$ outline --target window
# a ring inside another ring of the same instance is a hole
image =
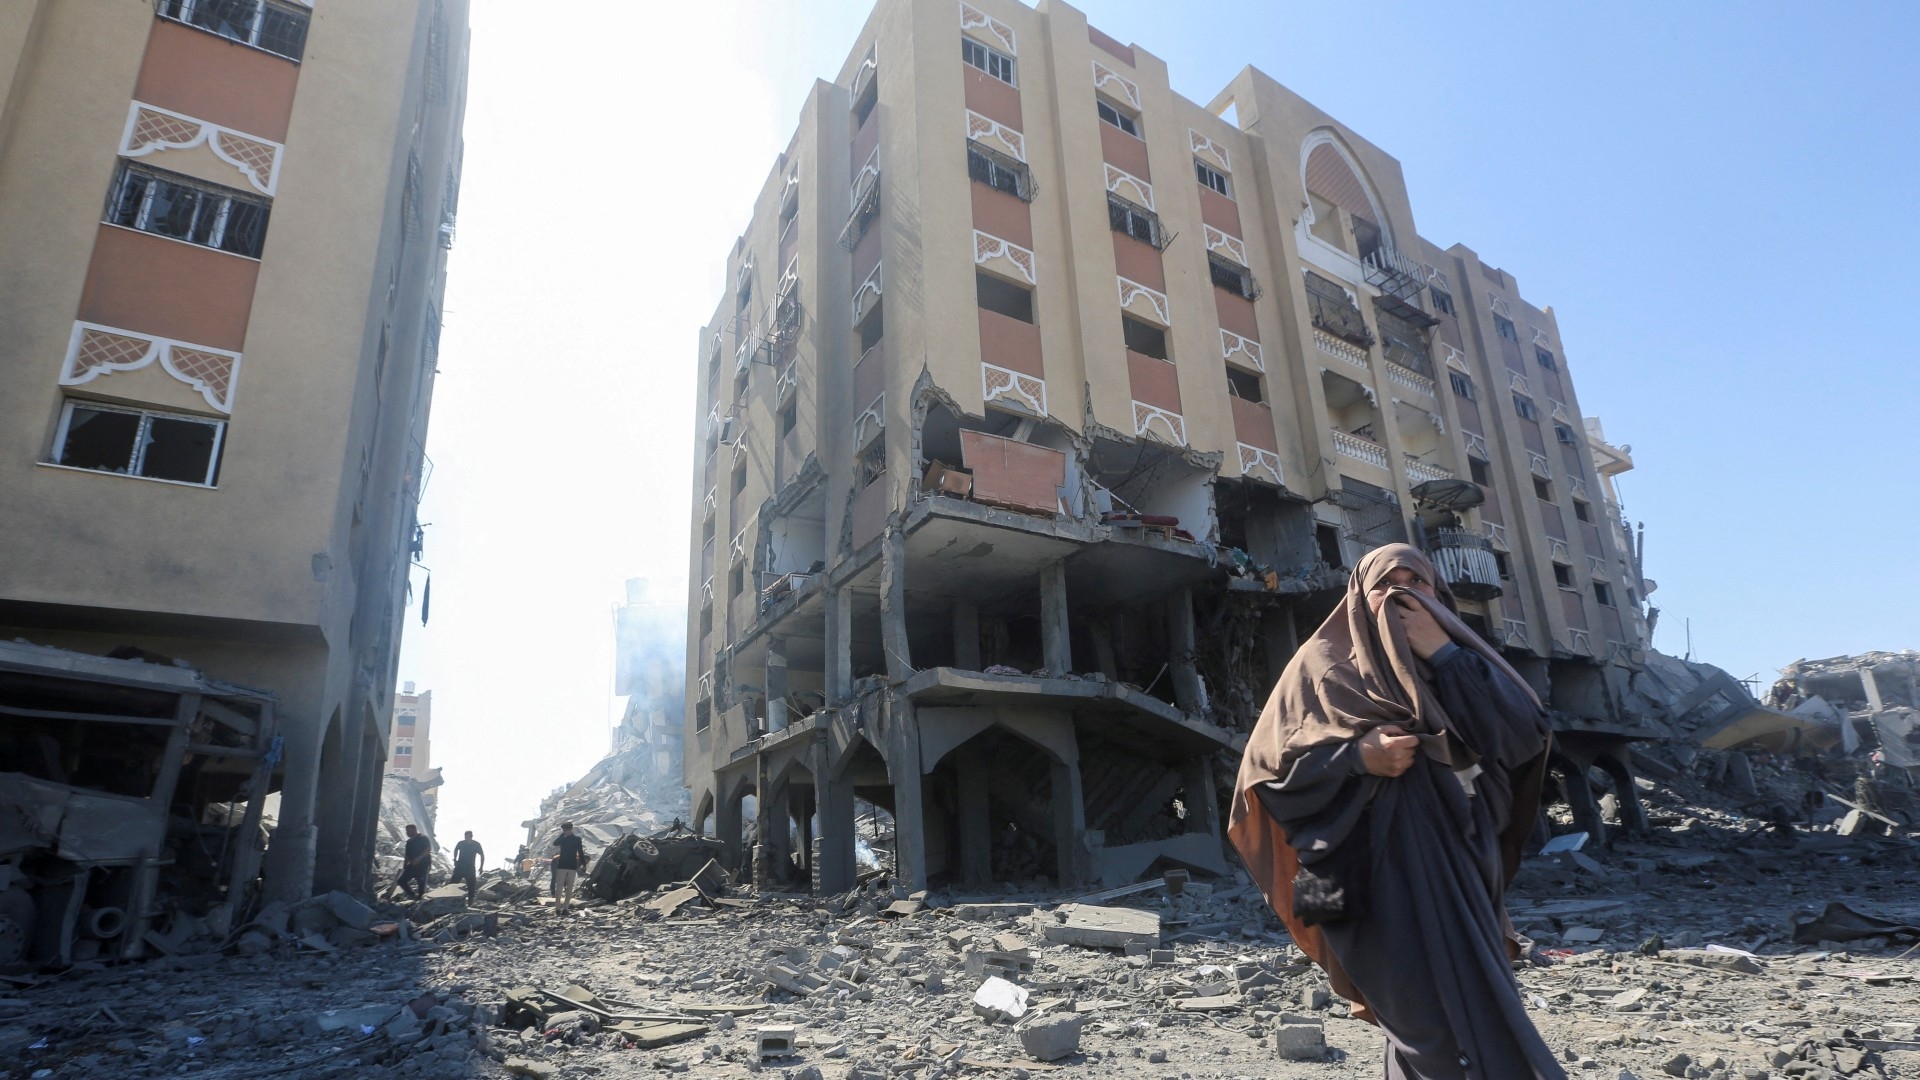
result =
[[[778,421],[778,427],[779,435],[783,437],[791,433],[797,425],[797,403],[790,402],[780,410]]]
[[[781,208],[779,216],[779,237],[783,242],[796,225],[799,207],[799,200],[796,196],[792,201]]]
[[[1531,399],[1519,394],[1514,394],[1512,397],[1515,411],[1521,418],[1529,420],[1538,420],[1537,409]]]
[[[1097,99],[1097,110],[1100,120],[1136,138],[1140,137],[1138,122],[1135,117],[1120,110],[1106,101]]]
[[[857,131],[862,128],[870,117],[877,103],[877,77],[870,77],[853,106],[854,129]]]
[[[1592,523],[1591,506],[1585,501],[1578,499],[1573,499],[1573,508],[1577,521]]]
[[[1429,292],[1434,310],[1449,316],[1456,316],[1456,310],[1450,294],[1435,287],[1429,286]]]
[[[1228,364],[1226,370],[1229,392],[1231,396],[1256,403],[1264,402],[1264,397],[1261,378],[1257,373],[1243,371]]]
[[[1201,185],[1209,188],[1223,196],[1229,196],[1229,187],[1227,177],[1198,159],[1194,162],[1198,181]]]
[[[747,475],[745,465],[734,471],[732,478],[731,493],[738,494],[744,491],[746,487]]]
[[[1490,464],[1477,458],[1469,456],[1468,461],[1471,480],[1476,484],[1486,488],[1492,486]]]
[[[844,250],[851,251],[856,248],[878,216],[881,196],[881,178],[876,174],[861,188],[839,242]]]
[[[254,258],[260,257],[269,213],[270,201],[123,160],[109,195],[106,222]]]
[[[1014,60],[970,38],[962,38],[962,56],[965,63],[1009,85],[1015,85]]]
[[[301,6],[276,0],[157,0],[156,11],[160,16],[207,30],[224,37],[297,61],[302,58],[310,15]]]
[[[1168,359],[1168,353],[1165,329],[1123,314],[1123,339],[1128,350],[1159,359]]]
[[[1503,552],[1494,551],[1494,557],[1499,577],[1503,580],[1511,580],[1511,570],[1508,556]]]
[[[1536,498],[1543,501],[1552,502],[1554,498],[1550,482],[1535,476],[1533,483]]]
[[[1449,380],[1453,393],[1460,398],[1471,401],[1476,400],[1474,384],[1469,376],[1458,372],[1449,371]]]
[[[195,417],[117,408],[71,399],[65,404],[56,437],[52,461],[63,466],[212,487],[217,480],[225,423]]]
[[[1558,371],[1556,358],[1553,353],[1536,345],[1535,350],[1536,360],[1541,367],[1550,370]]]
[[[968,141],[968,170],[971,179],[1029,202],[1033,200],[1035,192],[1030,172],[1025,164],[973,141]]]
[[[1553,566],[1554,578],[1557,586],[1564,589],[1574,589],[1571,567],[1555,562]]]
[[[1578,445],[1575,435],[1572,429],[1566,425],[1555,423],[1554,428],[1557,441],[1561,444],[1571,446]]]
[[[1594,596],[1597,602],[1603,606],[1610,607],[1615,607],[1610,586],[1607,582],[1596,581],[1592,583]]]
[[[1258,285],[1249,269],[1218,254],[1210,252],[1208,258],[1213,286],[1227,290],[1248,300],[1257,300],[1261,294]]]
[[[1030,290],[984,272],[976,271],[976,280],[978,304],[982,308],[1028,323],[1034,323],[1032,295]]]
[[[1167,240],[1157,214],[1109,192],[1108,198],[1110,226],[1113,230],[1125,233],[1162,251],[1166,246]]]
[[[882,341],[884,331],[883,318],[883,305],[877,302],[874,307],[863,320],[858,328],[860,343],[860,351],[862,355]]]
[[[1499,336],[1508,340],[1518,342],[1517,333],[1514,323],[1509,319],[1496,313],[1493,317],[1496,330]]]
[[[1361,348],[1370,348],[1376,339],[1367,327],[1352,294],[1337,282],[1306,270],[1303,275],[1312,326],[1316,329],[1342,339]]]
[[[743,590],[745,585],[744,564],[736,564],[731,569],[729,575],[729,596],[738,597]]]

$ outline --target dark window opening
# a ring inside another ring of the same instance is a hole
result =
[[[1575,499],[1573,503],[1574,514],[1578,521],[1591,523],[1592,519],[1590,505],[1583,500]]]
[[[1556,562],[1552,565],[1555,582],[1558,587],[1570,589],[1574,587],[1571,567]]]
[[[1136,118],[1118,109],[1104,100],[1097,100],[1097,109],[1100,120],[1136,138],[1141,136]]]
[[[1449,372],[1449,380],[1453,393],[1460,398],[1471,401],[1476,399],[1474,384],[1469,376],[1458,372]]]
[[[1201,185],[1209,188],[1223,196],[1229,196],[1229,184],[1226,176],[1203,162],[1196,159],[1194,163],[1198,180]]]
[[[310,19],[309,13],[298,5],[270,0],[157,0],[156,11],[160,16],[210,31],[221,36],[297,61],[302,58]]]
[[[1511,319],[1495,314],[1493,319],[1497,333],[1500,337],[1517,342],[1518,338],[1515,326]]]
[[[1536,345],[1535,350],[1536,359],[1539,365],[1548,370],[1558,370],[1557,361],[1553,353]]]
[[[1560,444],[1572,446],[1578,445],[1573,431],[1568,425],[1555,423],[1554,428],[1557,440]]]
[[[1115,231],[1125,233],[1162,251],[1166,246],[1165,233],[1157,214],[1111,193],[1108,197],[1110,227]]]
[[[225,423],[189,417],[116,409],[71,400],[66,407],[53,460],[63,466],[212,487],[217,480]]]
[[[962,38],[963,62],[1009,85],[1015,85],[1015,60],[969,38]]]
[[[1315,541],[1321,561],[1330,567],[1338,568],[1344,566],[1338,527],[1327,523],[1315,523]]]
[[[779,435],[783,437],[792,432],[797,424],[797,403],[790,402],[780,410],[778,418],[778,427]]]
[[[1596,601],[1604,607],[1615,607],[1610,586],[1607,582],[1594,581],[1593,586],[1593,591]]]
[[[743,591],[745,584],[744,564],[736,564],[731,569],[729,575],[729,595],[736,598]]]
[[[1384,244],[1382,232],[1378,225],[1355,214],[1352,218],[1353,231],[1358,256],[1363,263],[1376,255]]]
[[[106,222],[257,259],[262,251],[270,207],[269,201],[123,159],[108,200]]]
[[[1516,412],[1521,418],[1529,420],[1538,420],[1538,411],[1530,398],[1516,393],[1512,395],[1513,404]]]
[[[1025,164],[997,151],[968,140],[968,170],[971,179],[1029,202],[1035,197],[1035,190],[1030,171]]]
[[[1123,314],[1123,340],[1128,350],[1159,359],[1169,359],[1165,330],[1139,319]]]
[[[1244,371],[1228,364],[1226,372],[1230,396],[1261,404],[1265,400],[1262,387],[1262,379],[1258,374]]]
[[[1533,486],[1536,498],[1542,501],[1552,502],[1554,499],[1551,484],[1547,481],[1536,476],[1533,480]]]
[[[863,489],[882,478],[886,470],[885,439],[877,437],[860,453],[855,466],[856,490]]]
[[[1492,487],[1490,464],[1477,458],[1469,456],[1468,461],[1471,481],[1483,487]]]
[[[877,302],[874,307],[861,322],[858,328],[861,355],[880,343],[884,334],[883,313],[883,305]]]
[[[734,495],[745,491],[747,480],[747,472],[744,465],[733,472],[731,491]]]
[[[705,731],[710,727],[711,707],[710,699],[702,698],[697,701],[695,708],[695,731]]]
[[[857,131],[865,125],[877,105],[877,74],[869,78],[853,106],[854,129]]]
[[[983,308],[1028,323],[1034,323],[1032,291],[982,271],[976,271],[976,279],[978,304]]]
[[[1494,551],[1494,558],[1499,577],[1503,580],[1512,580],[1511,568],[1508,555],[1502,552]]]
[[[1434,309],[1449,316],[1456,316],[1456,310],[1450,294],[1430,285],[1428,290]]]
[[[1261,291],[1250,269],[1211,251],[1208,257],[1212,284],[1251,301],[1259,299]]]

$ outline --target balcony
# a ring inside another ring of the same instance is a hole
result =
[[[1424,285],[1426,273],[1422,264],[1400,253],[1394,248],[1376,239],[1370,250],[1363,237],[1360,244],[1362,251],[1361,263],[1367,283],[1404,302],[1411,302]]]
[[[1444,467],[1425,462],[1410,454],[1403,455],[1410,484],[1417,484],[1437,480],[1453,479],[1454,475],[1452,471]]]
[[[1389,466],[1389,459],[1387,449],[1373,441],[1335,429],[1332,433],[1334,448],[1339,453],[1386,470]]]
[[[1316,328],[1313,332],[1313,337],[1316,348],[1322,353],[1350,364],[1362,370],[1367,370],[1369,366],[1366,350]]]
[[[1435,398],[1435,384],[1431,378],[1396,362],[1390,354],[1385,367],[1389,380],[1396,384],[1429,398]]]
[[[1308,303],[1313,328],[1362,349],[1370,348],[1375,342],[1374,335],[1366,326],[1360,309],[1343,294],[1335,298],[1324,291],[1317,291],[1310,285],[1307,293]]]
[[[1503,593],[1492,543],[1485,537],[1476,533],[1455,529],[1436,529],[1427,533],[1427,549],[1438,573],[1458,597],[1469,600],[1482,601],[1498,597]]]

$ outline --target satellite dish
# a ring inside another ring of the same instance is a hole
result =
[[[1482,505],[1485,500],[1485,492],[1480,486],[1470,481],[1456,478],[1446,478],[1426,481],[1411,487],[1410,493],[1416,501],[1435,507],[1458,511]]]

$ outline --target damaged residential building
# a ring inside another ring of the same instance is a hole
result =
[[[1421,238],[1396,159],[1251,67],[1204,106],[1172,93],[1163,60],[1104,34],[1066,3],[880,1],[834,81],[816,83],[727,263],[726,292],[700,338],[687,667],[686,770],[697,822],[768,886],[839,891],[856,877],[857,816],[869,804],[892,814],[896,877],[917,887],[998,882],[1118,883],[1160,866],[1223,870],[1219,792],[1281,666],[1339,599],[1348,569],[1371,547],[1408,540],[1432,554],[1474,628],[1500,646],[1552,707],[1571,776],[1590,764],[1626,777],[1626,740],[1649,733],[1622,696],[1646,645],[1638,562],[1600,488],[1555,316],[1469,248]]]
[[[27,938],[42,941],[84,911],[123,910],[113,955],[137,955],[148,919],[171,904],[223,937],[216,905],[235,916],[265,893],[284,900],[368,884],[388,750],[399,636],[422,536],[415,508],[431,465],[423,454],[459,182],[467,49],[466,0],[157,0],[103,4],[31,0],[0,5],[0,430],[0,642],[21,642],[0,665],[0,802],[33,827],[7,840],[0,900],[10,915],[37,906]],[[256,802],[270,787],[277,794],[266,831]]]

